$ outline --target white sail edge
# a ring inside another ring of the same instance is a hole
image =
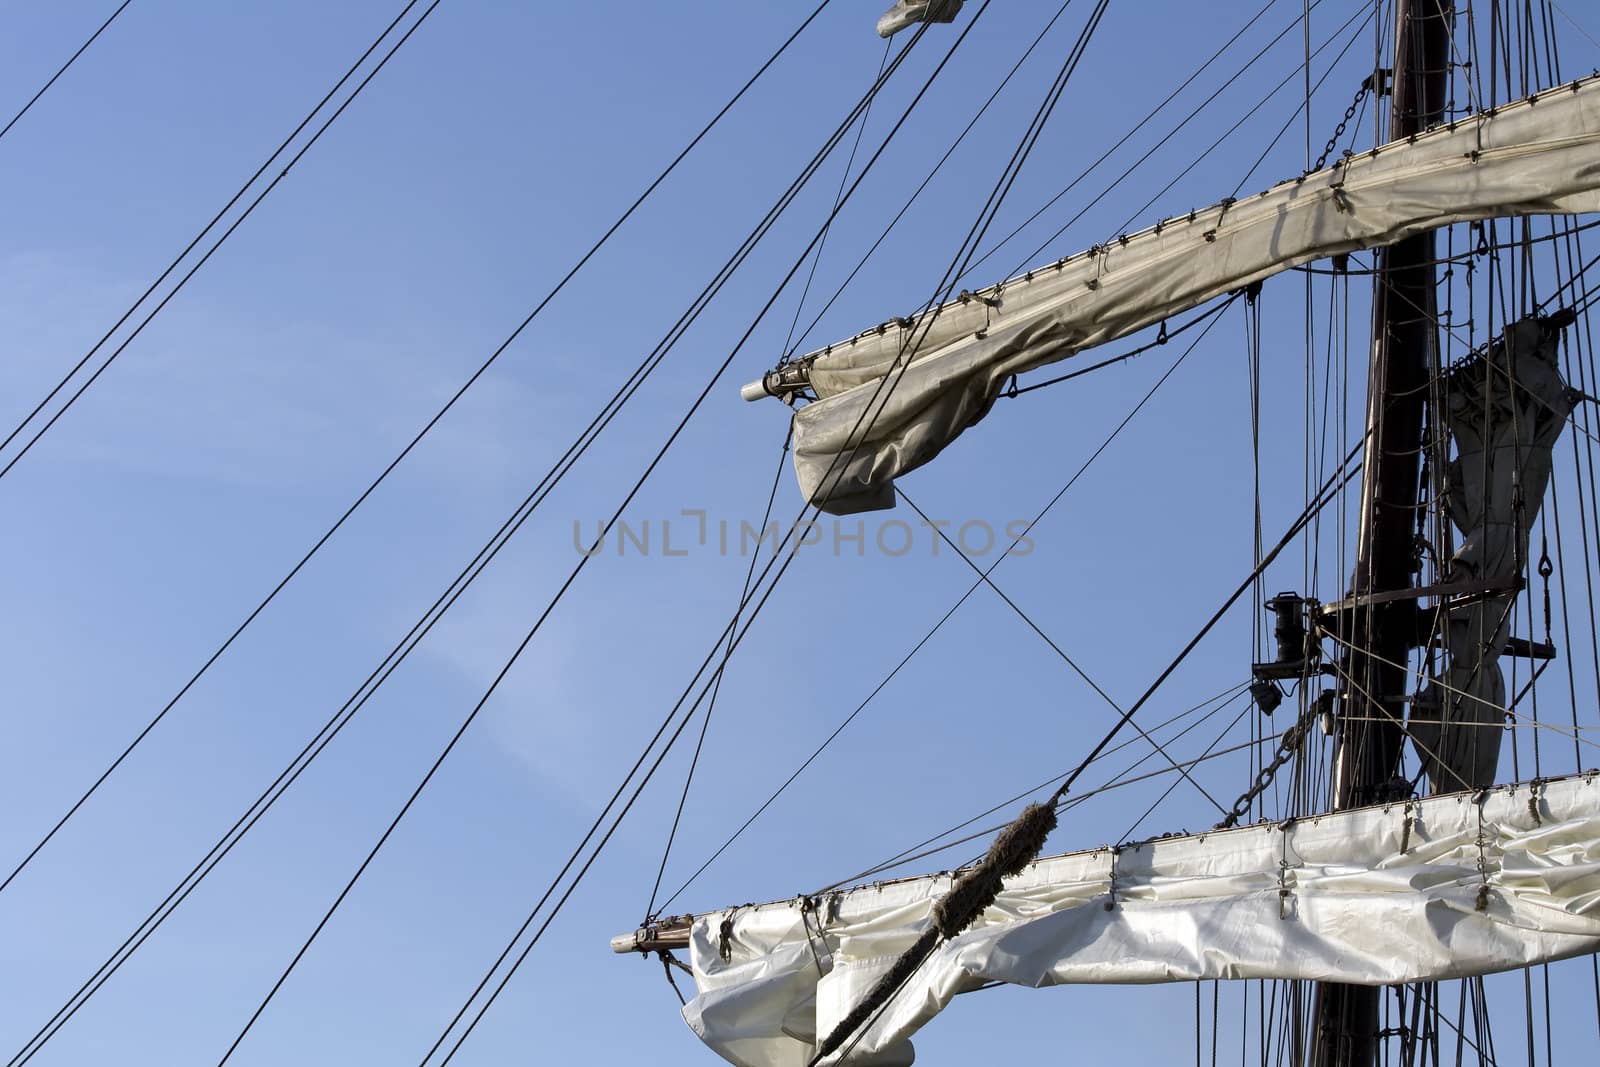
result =
[[[929,329],[898,319],[811,354],[789,366],[802,368],[818,398],[794,416],[794,464],[805,498],[837,514],[893,506],[893,479],[924,464],[984,415],[1007,379],[1137,331],[1268,276],[1329,256],[1383,246],[1416,232],[1486,218],[1600,211],[1600,77],[1592,77],[1340,161],[1329,168],[1237,201],[1226,201],[1049,264],[944,306]],[[805,383],[777,371],[746,389],[746,395],[776,394]],[[889,388],[878,387],[897,364],[914,328],[919,347]]]
[[[1375,985],[1477,976],[1596,951],[1600,940],[1600,771],[1577,776],[1090,851],[1041,859],[1012,879],[974,927],[938,948],[863,1035],[846,1063],[879,1066],[910,1063],[909,1037],[960,994],[995,981],[1033,987],[1078,983],[1142,984],[1210,979],[1300,979]],[[827,1034],[930,922],[933,905],[949,888],[953,875],[946,873],[697,916],[690,932],[691,965],[699,992],[682,1012],[690,1027],[723,1058],[742,1067],[803,1067],[813,1054],[817,1034]]]

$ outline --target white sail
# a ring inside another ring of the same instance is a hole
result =
[[[1069,983],[1149,983],[1220,979],[1303,979],[1372,984],[1443,980],[1545,962],[1600,949],[1600,783],[1593,772],[1579,777],[1418,801],[1042,859],[1013,879],[973,928],[940,946],[875,1020],[844,1063],[880,1065],[910,1063],[909,1037],[961,993],[995,981],[1037,987]],[[692,966],[699,993],[683,1010],[689,1025],[720,1056],[744,1067],[804,1067],[819,1035],[826,1035],[929,923],[933,906],[953,880],[944,874],[855,889],[829,896],[735,909],[697,917],[691,935]]]
[[[1106,343],[1257,280],[1319,258],[1388,244],[1417,231],[1484,218],[1600,211],[1600,80],[1592,78],[1338,162],[1332,167],[1235,202],[1219,204],[1051,264],[944,307],[930,328],[892,322],[801,359],[818,399],[794,417],[794,463],[806,498],[840,513],[892,506],[894,478],[927,462],[984,414],[1009,377]],[[907,364],[901,354],[914,336],[919,344]]]

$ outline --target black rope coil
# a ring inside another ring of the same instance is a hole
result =
[[[950,890],[934,906],[932,923],[877,981],[867,994],[824,1040],[810,1063],[816,1064],[834,1053],[898,991],[943,939],[952,939],[973,924],[995,900],[1006,878],[1018,874],[1039,855],[1048,836],[1058,822],[1054,804],[1033,804],[1028,807],[995,838],[982,862],[959,876]]]

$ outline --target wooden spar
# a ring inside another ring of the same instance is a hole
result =
[[[649,923],[633,932],[612,938],[610,943],[613,952],[618,954],[659,952],[689,948],[694,915],[669,916]]]
[[[1352,613],[1352,652],[1344,661],[1346,682],[1338,721],[1333,808],[1339,810],[1388,799],[1399,762],[1404,734],[1400,722],[1410,673],[1405,669],[1416,640],[1415,620],[1405,597],[1383,600],[1383,595],[1411,589],[1420,566],[1415,531],[1427,382],[1437,361],[1435,239],[1431,231],[1405,239],[1379,253],[1379,277],[1374,297],[1374,339],[1369,375],[1367,418],[1368,444],[1363,473],[1363,501],[1352,597],[1369,605]],[[1397,0],[1394,69],[1389,140],[1409,137],[1442,120],[1448,84],[1454,0]],[[1310,1055],[1312,1067],[1370,1067],[1377,1062],[1380,988],[1324,983],[1316,987]]]

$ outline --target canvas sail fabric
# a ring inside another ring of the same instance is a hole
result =
[[[1530,528],[1535,524],[1550,476],[1553,450],[1577,398],[1557,369],[1559,333],[1533,318],[1512,323],[1485,353],[1454,369],[1446,378],[1445,420],[1457,453],[1448,466],[1446,497],[1452,520],[1464,536],[1450,563],[1447,581],[1502,579],[1509,587],[1505,593],[1475,597],[1448,612],[1442,639],[1450,664],[1442,679],[1436,679],[1412,713],[1408,731],[1436,791],[1486,787],[1496,779],[1507,693],[1498,661],[1511,630],[1516,599],[1514,583],[1526,560]]]
[[[995,981],[1035,987],[1072,983],[1144,983],[1257,978],[1388,984],[1481,975],[1600,949],[1600,781],[1590,775],[1480,793],[1462,793],[1382,807],[1042,859],[1013,879],[974,927],[940,946],[869,1028],[844,1063],[882,1067],[911,1063],[910,1036],[961,993]],[[824,1037],[930,922],[934,902],[951,886],[949,874],[860,888],[831,896],[718,912],[695,919],[690,956],[699,994],[684,1008],[684,1018],[709,1047],[740,1067],[805,1067],[820,1033]]]
[[[1008,378],[1132,333],[1272,274],[1330,255],[1385,245],[1419,231],[1482,218],[1600,211],[1600,82],[1593,80],[1563,88],[1367,153],[1245,199],[1216,205],[1043,267],[943,307],[932,324],[894,321],[807,357],[816,400],[794,416],[794,462],[805,498],[836,514],[893,506],[893,479],[926,463],[986,413]]]
[[[953,21],[963,6],[963,0],[898,0],[895,6],[881,16],[877,24],[877,31],[880,37],[886,38],[903,29],[918,22],[948,23]]]

